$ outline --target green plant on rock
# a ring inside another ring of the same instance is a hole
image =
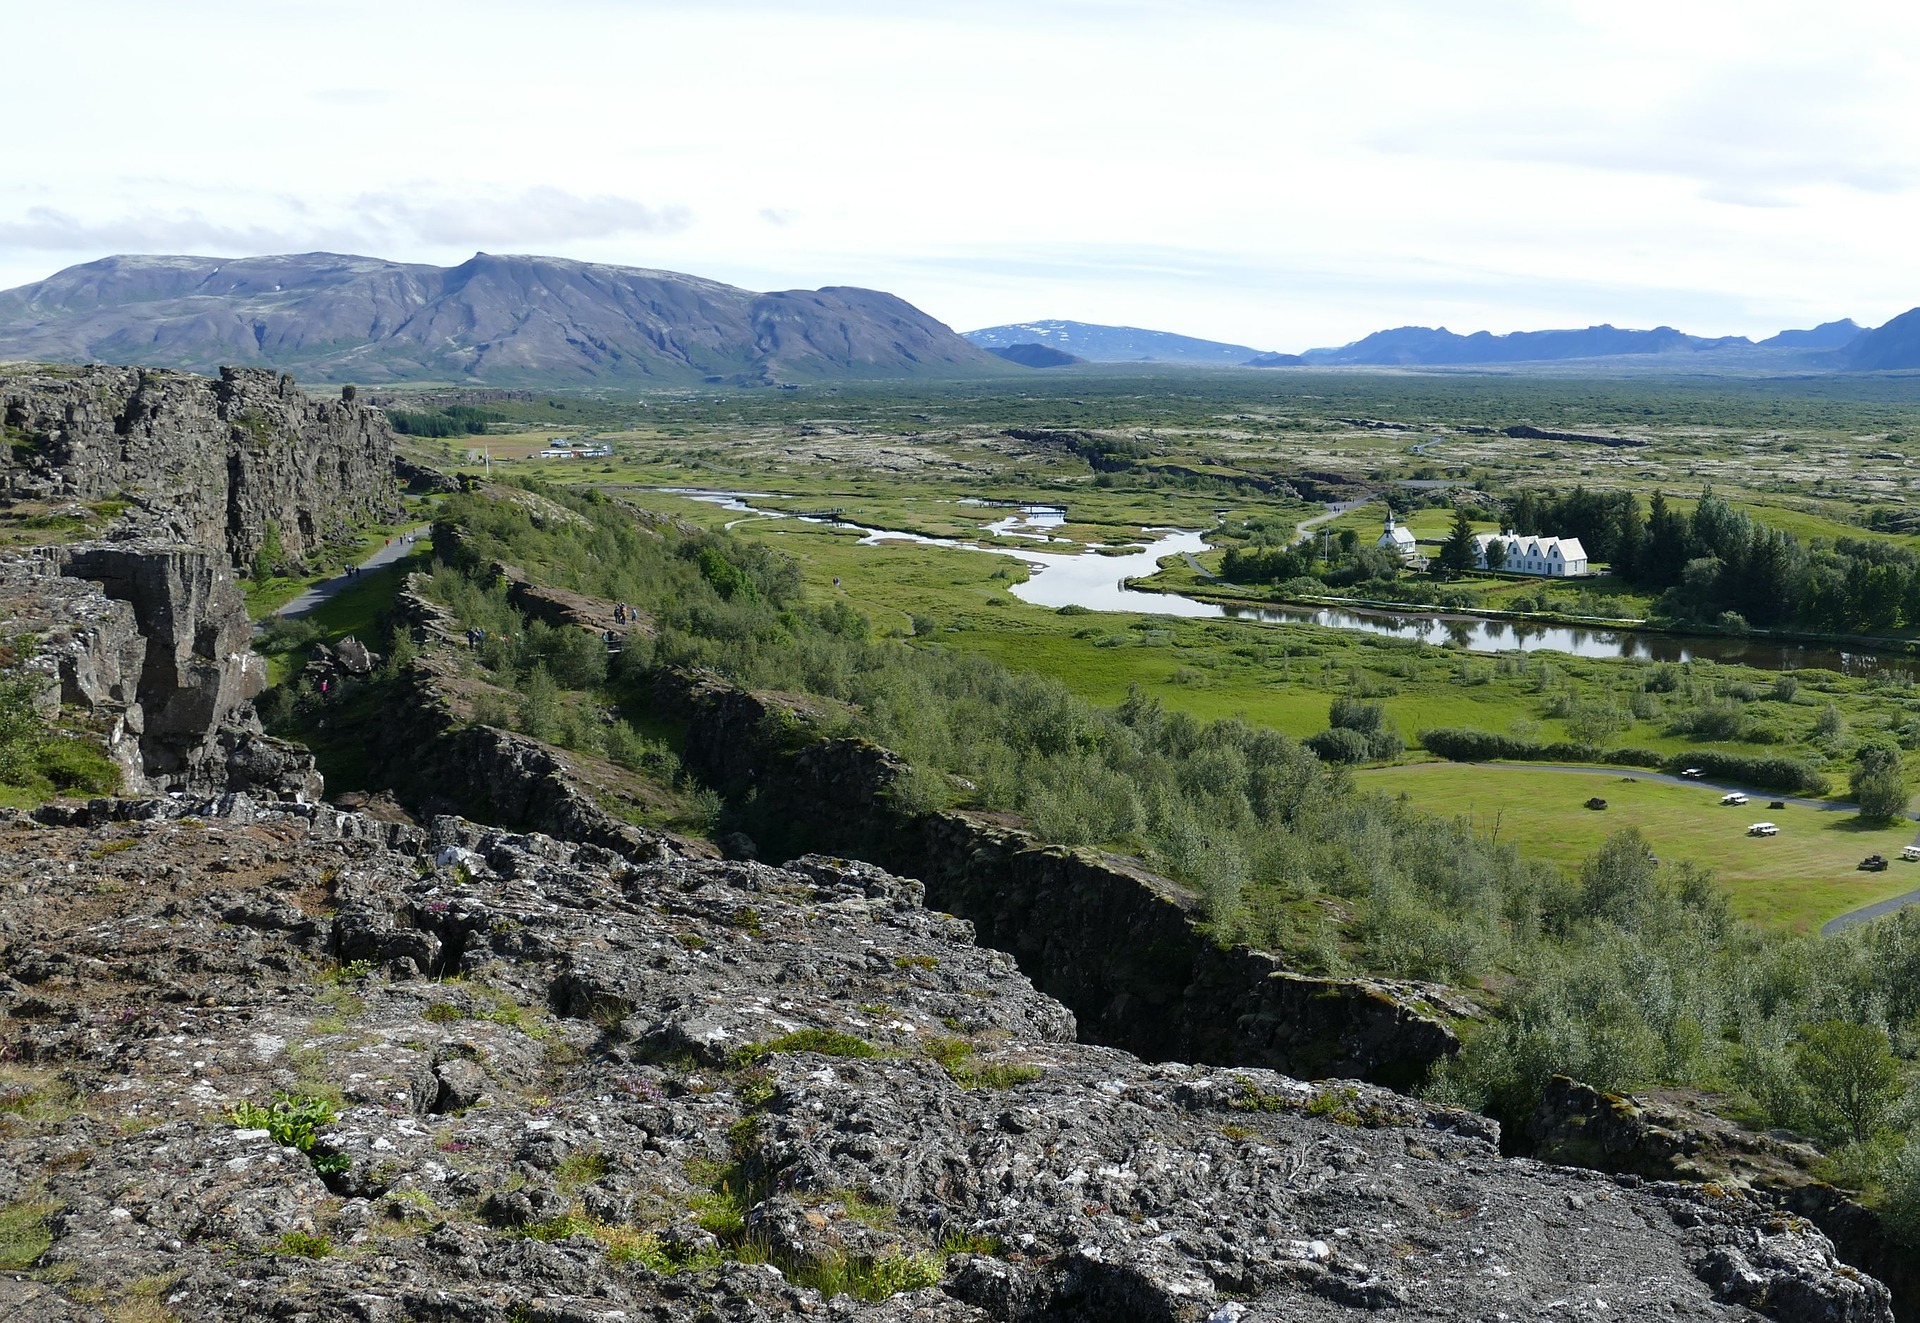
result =
[[[729,1064],[735,1068],[743,1068],[756,1064],[773,1054],[810,1052],[823,1055],[853,1058],[872,1058],[881,1055],[880,1050],[865,1040],[842,1032],[820,1029],[804,1029],[765,1043],[750,1043],[732,1052]]]
[[[51,1246],[52,1238],[48,1225],[49,1218],[60,1206],[43,1198],[26,1198],[0,1206],[0,1271],[22,1271],[32,1267]]]
[[[229,1121],[238,1128],[264,1130],[275,1143],[295,1149],[308,1157],[321,1175],[338,1174],[347,1170],[351,1162],[344,1154],[316,1153],[318,1130],[336,1119],[337,1112],[331,1100],[317,1096],[280,1093],[265,1108],[247,1100],[236,1103],[229,1112]]]
[[[277,1243],[276,1252],[281,1254],[316,1259],[323,1259],[331,1256],[335,1249],[329,1238],[323,1235],[297,1231],[290,1231],[282,1235]]]
[[[848,1296],[864,1302],[881,1302],[895,1295],[938,1285],[944,1272],[940,1256],[928,1252],[912,1253],[895,1247],[879,1256],[853,1255],[833,1252],[789,1264],[775,1263],[793,1283],[819,1291],[824,1297]]]
[[[555,1170],[555,1184],[564,1194],[595,1182],[606,1176],[611,1168],[611,1163],[605,1154],[595,1151],[582,1150],[569,1154]]]

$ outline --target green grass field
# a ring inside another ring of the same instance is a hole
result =
[[[1806,932],[1852,909],[1920,888],[1920,865],[1899,862],[1899,849],[1916,839],[1914,822],[1879,828],[1865,827],[1850,813],[1791,805],[1771,810],[1762,796],[1745,806],[1720,806],[1718,789],[1635,780],[1623,774],[1555,772],[1518,766],[1482,767],[1448,763],[1429,763],[1361,771],[1355,781],[1363,788],[1406,798],[1418,808],[1446,817],[1467,818],[1480,831],[1513,843],[1524,855],[1575,868],[1613,832],[1637,827],[1662,859],[1690,861],[1712,870],[1729,895],[1736,913],[1759,923]],[[1895,860],[1885,873],[1858,872],[1855,866],[1871,852]],[[1745,829],[1755,821],[1772,821],[1782,829],[1775,838],[1748,837]],[[1584,802],[1594,795],[1609,801],[1605,811],[1586,810]]]

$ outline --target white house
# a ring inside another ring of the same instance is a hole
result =
[[[1587,555],[1579,539],[1520,535],[1509,530],[1498,534],[1478,534],[1473,538],[1477,568],[1489,569],[1487,552],[1489,544],[1498,541],[1504,545],[1505,561],[1499,568],[1505,572],[1553,577],[1571,577],[1589,574]]]
[[[1404,561],[1410,563],[1418,559],[1415,537],[1409,528],[1398,525],[1390,512],[1386,519],[1384,532],[1378,540],[1376,545],[1394,552]]]

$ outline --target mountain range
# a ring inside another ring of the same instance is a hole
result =
[[[1645,330],[1619,328],[1606,324],[1579,329],[1460,334],[1444,328],[1406,326],[1377,332],[1340,347],[1309,349],[1300,354],[1256,351],[1246,346],[1136,328],[1056,320],[1011,324],[964,332],[965,339],[1015,361],[1050,367],[1033,351],[1050,347],[1097,363],[1144,362],[1260,367],[1321,366],[1465,366],[1670,357],[1735,369],[1788,368],[1795,370],[1889,370],[1920,367],[1920,308],[1871,331],[1846,318],[1805,329],[1787,330],[1757,342],[1742,336],[1700,337],[1666,326]]]
[[[1731,370],[1895,370],[1920,367],[1920,307],[1869,331],[1847,318],[1753,342],[1745,337],[1698,337],[1667,326],[1637,331],[1610,326],[1494,334],[1412,326],[1379,331],[1344,346],[1287,354],[1142,328],[1047,319],[959,333],[891,293],[853,287],[759,293],[691,275],[546,257],[484,254],[447,268],[357,256],[312,254],[231,259],[181,256],[115,256],[69,268],[37,283],[0,293],[0,359],[136,364],[209,371],[224,365],[283,369],[309,380],[379,384],[416,381],[518,385],[776,384],[827,379],[968,376],[1091,362],[1269,368],[1299,366],[1466,366],[1578,361],[1672,362]]]
[[[543,257],[480,255],[449,269],[356,256],[316,253],[236,259],[177,256],[116,256],[70,268],[40,282],[0,293],[0,359],[103,362],[211,370],[223,365],[276,367],[311,380],[381,383],[414,380],[539,384],[721,382],[751,385],[820,378],[959,375],[1006,370],[1006,365],[895,295],[850,286],[760,294],[691,275]]]

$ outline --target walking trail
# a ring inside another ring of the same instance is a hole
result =
[[[291,618],[305,616],[354,583],[355,577],[344,573],[317,583],[275,610],[275,615]],[[377,550],[359,565],[360,572],[378,568],[403,558],[413,552],[418,544],[409,539],[430,527],[423,523],[399,531],[384,547]]]

